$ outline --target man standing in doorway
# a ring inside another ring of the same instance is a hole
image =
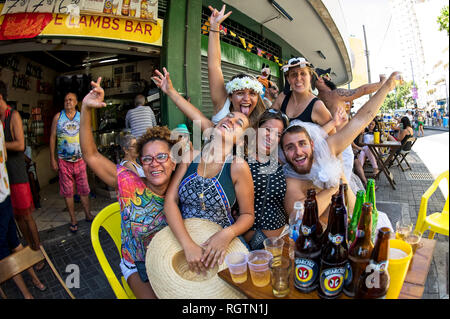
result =
[[[77,193],[80,195],[83,208],[88,222],[92,221],[93,217],[90,212],[90,205],[89,196],[90,190],[86,170],[86,165],[82,157],[79,139],[80,113],[76,109],[78,101],[75,93],[70,92],[66,94],[64,101],[64,110],[56,114],[53,119],[50,138],[50,156],[51,166],[55,171],[59,171],[59,176],[60,194],[64,197],[71,219],[69,230],[74,233],[78,230],[77,220],[75,215],[74,200],[74,182],[76,183]],[[55,148],[57,151],[57,160],[55,156]]]
[[[156,119],[153,111],[149,106],[145,106],[146,101],[144,95],[137,95],[135,98],[135,107],[127,112],[125,121],[126,127],[131,129],[131,133],[137,139],[145,133],[148,128],[152,127],[157,126]]]

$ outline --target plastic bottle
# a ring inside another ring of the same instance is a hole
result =
[[[295,243],[299,235],[299,230],[302,222],[304,211],[304,206],[302,202],[298,201],[294,203],[294,211],[291,215],[289,221],[289,228],[290,226],[289,233],[289,243],[290,241],[289,252],[290,258],[293,259],[294,257]]]

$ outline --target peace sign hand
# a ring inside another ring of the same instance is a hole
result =
[[[217,27],[227,18],[231,15],[232,11],[231,11],[224,15],[226,6],[224,4],[221,10],[222,11],[219,11],[211,6],[209,6],[209,8],[211,11],[212,12],[210,18],[210,26],[213,27]]]
[[[101,108],[106,106],[106,103],[103,102],[104,98],[104,91],[102,87],[100,85],[101,81],[101,77],[97,78],[97,82],[91,81],[91,84],[93,88],[84,98],[82,102],[83,107],[96,108]]]
[[[152,79],[159,89],[160,88],[166,95],[170,90],[174,89],[171,81],[169,72],[166,71],[168,70],[164,67],[163,69],[164,75],[158,70],[153,71],[157,75],[152,77]]]

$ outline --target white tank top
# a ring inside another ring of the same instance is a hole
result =
[[[135,167],[137,171],[139,176],[141,177],[145,177],[145,174],[142,167],[139,165],[129,161],[125,160],[124,160],[119,163],[121,164],[119,165],[124,166],[125,163],[129,162]]]

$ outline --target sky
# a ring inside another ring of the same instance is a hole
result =
[[[378,79],[378,74],[384,73],[388,75],[394,70],[400,58],[399,53],[401,49],[397,45],[396,36],[394,32],[392,19],[396,19],[391,16],[388,0],[337,0],[340,4],[345,17],[348,34],[353,35],[360,39],[364,40],[363,29],[362,25],[365,25],[369,54],[372,83]],[[446,32],[439,32],[435,16],[440,12],[439,8],[446,4],[448,5],[448,0],[432,0],[427,3],[422,4],[422,8],[419,20],[420,27],[427,36],[422,36],[422,41],[427,60],[436,59],[440,57],[442,43],[448,44],[448,37]]]

